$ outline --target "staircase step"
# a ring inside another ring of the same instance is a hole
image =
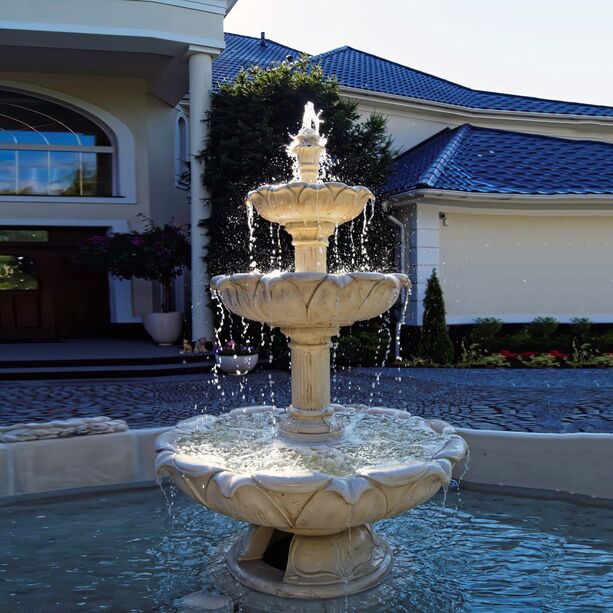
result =
[[[96,360],[76,361],[80,362],[92,362],[92,364],[67,366],[56,362],[53,366],[33,366],[31,362],[26,365],[15,367],[15,362],[11,363],[11,367],[0,367],[0,381],[30,380],[39,379],[72,379],[95,378],[119,378],[153,376],[161,376],[202,373],[210,372],[214,365],[214,360],[209,358],[182,362],[178,359],[152,363],[131,362],[116,360],[114,364],[102,364]]]

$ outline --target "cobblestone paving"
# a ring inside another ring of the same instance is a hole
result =
[[[613,432],[613,369],[593,370],[539,370],[371,369],[346,369],[333,376],[333,400],[339,402],[360,403],[401,408],[426,417],[442,417],[457,426],[484,429],[542,432]],[[197,375],[178,377],[116,380],[0,382],[0,425],[26,421],[37,421],[82,416],[105,415],[126,420],[133,428],[168,425],[201,412],[216,413],[236,407],[262,403],[283,406],[289,404],[289,376],[286,372],[262,370],[244,377]]]

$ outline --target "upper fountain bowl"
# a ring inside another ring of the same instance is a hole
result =
[[[349,186],[340,182],[309,183],[303,182],[291,182],[277,185],[264,185],[250,192],[247,198],[247,203],[253,205],[261,217],[271,222],[281,224],[293,235],[292,229],[311,224],[318,224],[324,236],[329,236],[337,225],[350,221],[362,213],[368,201],[374,199],[372,192],[364,186]]]
[[[357,272],[346,274],[307,273],[256,273],[238,274],[214,277],[211,281],[211,288],[219,293],[225,306],[234,313],[248,319],[266,323],[273,327],[290,328],[309,328],[345,326],[378,316],[389,309],[397,300],[402,287],[411,287],[408,278],[405,274],[387,274],[371,272]]]

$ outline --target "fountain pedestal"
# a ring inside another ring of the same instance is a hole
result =
[[[271,528],[251,525],[230,550],[227,557],[230,572],[241,583],[258,591],[284,597],[311,599],[316,598],[330,598],[360,592],[376,585],[390,572],[392,557],[387,543],[376,534],[369,525],[363,525],[330,535],[312,536],[285,533]]]

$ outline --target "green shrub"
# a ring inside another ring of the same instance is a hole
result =
[[[608,351],[613,350],[613,328],[598,336],[593,339],[595,343],[600,351]]]
[[[383,365],[390,342],[390,337],[386,330],[372,326],[362,330],[353,330],[348,334],[343,334],[338,338],[338,342],[336,350],[336,364],[340,366],[379,366]]]
[[[570,328],[573,336],[582,340],[586,338],[590,332],[592,326],[592,322],[589,318],[583,317],[576,317],[571,319],[571,323]]]
[[[437,368],[440,366],[430,361],[419,357],[412,356],[409,360],[403,360],[399,361],[394,364],[396,366],[408,368]]]
[[[495,336],[499,333],[502,328],[503,323],[502,320],[495,318],[488,317],[484,318],[478,318],[474,320],[474,324],[469,335],[471,340],[478,343],[490,341]]]
[[[467,346],[466,343],[462,342],[462,352],[457,365],[461,368],[503,368],[510,367],[510,363],[506,357],[500,354],[488,354],[488,352],[483,350],[481,346],[477,343],[473,343]]]
[[[541,354],[538,355],[527,357],[519,355],[517,359],[527,367],[536,368],[555,368],[560,366],[560,363],[559,359],[549,354]]]
[[[537,317],[526,327],[527,333],[532,339],[540,339],[538,340],[546,339],[553,335],[556,331],[559,325],[558,321],[552,317]]]
[[[447,331],[443,293],[435,269],[428,280],[424,298],[424,311],[423,322],[420,332],[418,351],[420,358],[442,366],[448,365],[453,362],[453,344]]]

